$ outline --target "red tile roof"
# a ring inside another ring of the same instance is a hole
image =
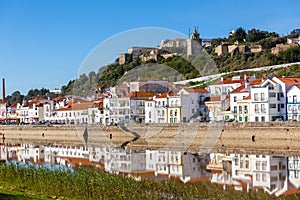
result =
[[[300,78],[278,78],[279,80],[287,84],[300,84]]]
[[[242,85],[230,92],[233,93],[235,93],[246,92],[242,90],[245,89],[245,85],[243,83]]]
[[[240,77],[240,79],[234,80],[231,78],[224,79],[223,81],[221,80],[214,84],[214,85],[229,84],[238,83],[242,83],[246,81],[244,78],[245,77]],[[249,78],[251,77],[247,77],[247,79]]]
[[[179,96],[177,93],[173,92],[166,92],[160,95],[157,95],[156,98],[166,98],[172,96]]]
[[[260,85],[261,84],[263,79],[261,78],[259,78],[254,80],[250,82],[249,81],[249,85]]]
[[[132,97],[130,98],[139,97],[145,97],[147,98],[155,96],[157,93],[153,92],[141,92],[135,91],[137,92],[132,92],[128,95],[125,97]]]
[[[221,96],[211,96],[209,101],[221,101]]]
[[[185,90],[189,92],[200,93],[208,93],[208,90],[204,89],[200,89],[186,88],[182,88]]]
[[[244,100],[250,100],[251,99],[251,95],[248,96],[243,99]]]

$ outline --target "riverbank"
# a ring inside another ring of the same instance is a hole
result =
[[[225,191],[222,186],[205,181],[184,184],[178,180],[156,180],[152,179],[137,181],[131,178],[125,178],[121,176],[108,174],[100,170],[89,168],[75,168],[74,171],[68,170],[60,170],[58,169],[52,170],[42,167],[18,165],[7,165],[1,162],[0,167],[0,185],[4,184],[16,191],[22,191],[26,193],[36,194],[37,199],[44,197],[58,199],[266,199],[266,200],[274,198],[260,190],[247,192],[240,191],[236,191],[229,185]],[[286,196],[278,199],[294,199],[296,196]]]
[[[283,155],[291,156],[300,154],[300,122],[277,122],[243,123],[231,122],[229,123],[197,123],[175,124],[128,124],[123,127],[115,126],[86,125],[74,126],[0,126],[0,134],[5,134],[5,143],[30,143],[60,145],[84,145],[101,147],[102,146],[116,146],[139,150],[152,149],[165,149],[181,151],[206,152],[210,151],[226,153],[237,152],[256,154]]]

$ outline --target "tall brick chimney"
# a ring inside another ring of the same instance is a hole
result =
[[[5,89],[5,80],[3,77],[2,82],[2,101],[6,102]]]

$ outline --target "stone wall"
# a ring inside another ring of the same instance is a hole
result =
[[[0,126],[0,134],[5,134],[5,143],[38,143],[64,145],[64,144],[73,145],[104,146],[122,146],[127,148],[143,150],[144,149],[167,149],[177,151],[210,152],[208,151],[229,152],[259,152],[265,154],[275,154],[296,155],[300,154],[300,122],[281,122],[239,123],[231,122],[233,123],[189,123],[177,125],[173,124],[132,124],[122,128],[115,126],[50,126]]]

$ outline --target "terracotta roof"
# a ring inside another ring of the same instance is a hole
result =
[[[128,95],[124,97],[132,97],[130,98],[139,97],[145,97],[147,98],[155,96],[157,93],[153,92],[141,92],[135,91],[137,92],[132,92]]]
[[[48,99],[46,99],[42,97],[38,97],[40,96],[36,97],[30,100],[33,102],[35,102],[47,100]]]
[[[54,111],[61,111],[76,110],[86,110],[95,103],[92,101],[88,101],[90,102],[84,102],[80,103],[82,102],[74,103],[70,102],[64,107],[60,108]]]
[[[187,92],[202,93],[209,93],[208,90],[204,89],[196,89],[183,87],[181,88],[187,91]]]
[[[209,101],[221,101],[221,96],[211,96]]]
[[[254,80],[250,82],[249,81],[249,85],[260,85],[261,84],[263,79],[261,78],[259,78]]]
[[[74,103],[72,106],[72,110],[83,110],[88,109],[92,104],[93,106],[93,102],[86,102],[84,103]]]
[[[51,100],[55,101],[59,101],[66,98],[62,97],[56,97]]]
[[[233,93],[235,93],[246,92],[241,90],[245,89],[245,86],[243,83],[242,85],[230,92]]]
[[[214,84],[215,85],[226,84],[241,83],[245,82],[246,80],[245,81],[244,77],[240,77],[240,79],[234,80],[231,78],[224,79],[222,82],[221,80]],[[249,78],[251,77],[247,77],[247,79]]]
[[[251,99],[251,95],[248,96],[243,99],[244,100],[250,100]]]
[[[278,78],[279,80],[287,84],[300,84],[300,78]]]
[[[171,91],[172,92],[166,92],[160,95],[157,95],[156,98],[166,98],[172,96],[180,96],[176,93]]]

